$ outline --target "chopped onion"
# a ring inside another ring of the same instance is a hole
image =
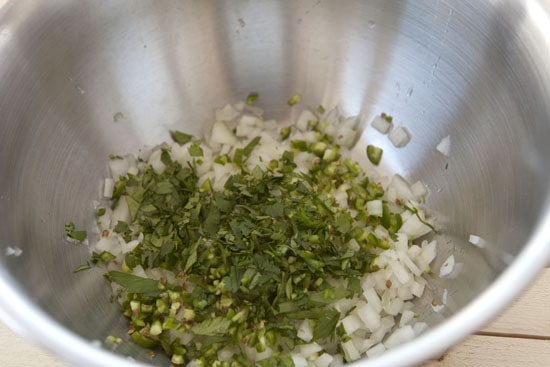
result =
[[[304,109],[297,120],[295,124],[298,129],[302,131],[306,131],[308,129],[310,120],[311,121],[317,121],[318,119],[316,115],[312,112],[310,110]]]
[[[386,351],[386,347],[381,343],[379,343],[368,350],[366,353],[369,358],[372,358],[376,356],[380,355]]]
[[[308,367],[308,363],[305,357],[304,358],[301,354],[295,353],[291,353],[291,357],[294,364],[294,367]]]
[[[371,123],[372,124],[370,125],[383,134],[387,134],[390,130],[392,127],[392,123],[387,121],[387,120],[379,115],[375,117]]]
[[[373,306],[364,302],[357,306],[356,312],[359,317],[362,321],[366,327],[368,329],[372,332],[379,328],[381,319],[380,312],[377,312]]]
[[[227,144],[232,146],[236,145],[238,141],[234,134],[230,131],[226,124],[218,121],[214,123],[211,132],[211,141],[218,144]]]
[[[443,138],[437,146],[436,149],[442,154],[446,156],[449,156],[450,154],[451,144],[450,135],[447,135],[447,136]]]
[[[381,217],[383,213],[383,205],[382,200],[371,200],[366,203],[366,208],[369,215]]]
[[[445,261],[441,267],[440,269],[439,276],[442,278],[449,276],[453,271],[455,266],[455,260],[454,255],[450,255]]]
[[[361,326],[362,328],[362,323],[360,319],[355,315],[351,314],[342,319],[342,325],[347,334],[350,335],[360,328]]]
[[[314,342],[312,343],[299,345],[299,350],[301,355],[307,358],[313,354],[321,351],[324,349],[320,345]]]
[[[414,318],[415,317],[415,313],[414,312],[409,310],[405,310],[402,314],[400,319],[399,326],[400,327],[402,327],[409,324]]]
[[[111,215],[111,224],[113,227],[120,221],[126,222],[129,223],[131,218],[130,219],[130,214],[126,200],[126,196],[121,196],[116,206]]]
[[[413,330],[416,336],[420,335],[423,331],[427,329],[428,326],[427,323],[423,322],[416,322],[413,326]]]
[[[427,195],[427,191],[426,187],[422,181],[418,181],[411,185],[410,188],[412,192],[412,193],[417,200],[421,199]]]
[[[395,147],[403,147],[409,143],[410,139],[410,134],[406,128],[401,126],[394,129],[388,134],[388,137],[392,143]]]
[[[349,340],[349,341],[341,343],[342,351],[343,349],[346,359],[346,360],[351,362],[359,359],[360,358],[360,354],[356,347],[355,346],[352,340]]]
[[[238,116],[240,112],[232,106],[228,104],[222,108],[216,109],[214,111],[214,117],[216,122],[219,122],[230,121],[234,119]]]
[[[314,361],[315,367],[329,367],[332,362],[334,359],[334,357],[326,353],[324,353],[321,355]]]
[[[485,248],[485,247],[487,243],[484,239],[476,235],[470,234],[469,238],[469,242],[474,245],[480,248]]]
[[[310,322],[307,318],[301,322],[301,323],[297,331],[297,337],[307,342],[311,341],[313,338],[313,331],[311,327]]]
[[[11,247],[13,246],[8,246],[5,251],[5,255],[8,256],[18,257],[22,255],[23,251],[22,249],[17,246]]]
[[[161,158],[162,154],[162,150],[160,148],[155,150],[154,150],[149,157],[148,163],[151,165],[155,172],[160,174],[163,173],[166,167],[162,161]]]
[[[414,338],[415,334],[412,327],[410,325],[406,325],[400,328],[399,328],[392,333],[387,339],[384,343],[384,346],[388,349],[395,347],[411,340]]]
[[[402,226],[398,231],[406,234],[409,238],[413,240],[426,234],[431,232],[431,228],[421,221],[416,215],[412,215],[406,220],[404,222]]]
[[[112,178],[105,178],[104,183],[104,185],[103,196],[108,199],[111,199],[113,194],[115,182],[114,181]]]
[[[341,354],[337,354],[333,355],[333,360],[330,364],[329,367],[342,367],[344,366],[344,362],[343,357]]]

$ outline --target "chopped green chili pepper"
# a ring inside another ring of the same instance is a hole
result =
[[[301,95],[299,94],[294,94],[288,101],[288,105],[293,106],[300,102],[301,100]]]
[[[259,94],[255,92],[251,92],[247,97],[246,101],[247,105],[253,105],[255,101],[259,98]]]
[[[372,164],[377,165],[380,163],[382,157],[383,151],[381,148],[372,145],[368,145],[366,150],[367,152],[367,156],[369,160]]]

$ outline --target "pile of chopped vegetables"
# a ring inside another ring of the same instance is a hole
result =
[[[327,112],[321,105],[316,111],[304,110],[293,125],[283,127],[274,120],[265,120],[261,109],[253,105],[257,95],[251,94],[247,101],[217,109],[211,131],[202,140],[176,130],[172,132],[173,142],[163,144],[139,156],[111,156],[109,163],[111,178],[105,179],[104,200],[96,209],[100,240],[91,244],[92,261],[78,270],[94,265],[107,267],[105,276],[112,284],[123,313],[129,320],[128,335],[140,346],[164,351],[175,365],[200,366],[339,366],[365,355],[372,357],[413,338],[427,328],[425,323],[415,321],[412,299],[422,296],[426,283],[423,274],[428,272],[436,253],[436,241],[412,242],[434,230],[420,205],[427,192],[421,181],[411,185],[397,174],[387,183],[368,175],[352,156],[351,148],[356,140],[356,118],[343,118],[336,108]],[[370,146],[364,152],[372,163],[368,168],[372,173],[382,156],[381,148]],[[69,222],[66,233],[73,239],[82,240],[86,237]],[[288,101],[291,105],[300,101],[295,95]]]

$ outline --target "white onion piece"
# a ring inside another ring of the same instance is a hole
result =
[[[162,162],[161,158],[162,154],[162,150],[160,148],[155,150],[154,150],[149,157],[148,163],[150,164],[156,173],[161,174],[163,173],[166,167],[164,163]]]
[[[379,343],[368,350],[366,353],[369,358],[372,358],[376,356],[380,355],[386,351],[386,350],[385,346],[381,343]]]
[[[143,278],[147,277],[147,275],[145,271],[141,265],[138,265],[132,269],[132,274],[138,276],[143,277]]]
[[[428,192],[427,191],[426,187],[422,181],[416,181],[415,183],[410,186],[412,193],[417,200],[426,196]]]
[[[233,108],[237,111],[241,113],[243,112],[246,106],[246,102],[244,101],[240,101],[233,104]]]
[[[439,276],[441,278],[443,278],[449,275],[453,272],[455,265],[455,260],[454,255],[450,255],[445,261],[442,265],[440,269]]]
[[[264,111],[264,109],[260,107],[246,104],[244,107],[244,111],[245,111],[251,114],[255,115],[259,117],[263,115]]]
[[[360,358],[360,354],[356,347],[355,346],[352,340],[349,340],[349,341],[341,343],[342,351],[343,349],[347,361],[354,361],[359,359]]]
[[[298,129],[302,131],[306,131],[307,130],[309,125],[309,121],[317,121],[318,119],[316,115],[312,112],[310,110],[304,109],[301,113],[295,124],[295,125]]]
[[[366,203],[366,208],[369,215],[381,217],[383,213],[383,205],[382,200],[371,200]]]
[[[314,342],[312,343],[299,345],[298,347],[301,355],[307,358],[313,354],[321,351],[324,349],[320,345]]]
[[[367,301],[374,310],[379,314],[382,310],[382,305],[380,299],[373,288],[366,288],[368,289],[364,289],[364,293],[363,294]]]
[[[111,199],[113,194],[115,182],[114,181],[112,178],[105,178],[104,182],[104,186],[103,195],[105,198]]]
[[[226,124],[218,121],[214,123],[211,132],[211,139],[214,143],[221,144],[227,144],[232,146],[236,145],[238,141],[234,134],[230,131]]]
[[[291,358],[293,362],[295,367],[308,367],[308,363],[305,357],[304,358],[301,354],[295,353],[291,353]]]
[[[395,147],[403,147],[409,143],[410,139],[410,134],[406,128],[401,126],[392,130],[388,135],[389,140],[390,140]]]
[[[430,242],[424,241],[423,242],[421,246],[422,246],[422,250],[420,255],[422,258],[428,265],[435,259],[437,250],[437,243],[435,240]]]
[[[476,235],[470,234],[469,237],[469,242],[474,245],[480,248],[485,248],[487,243],[484,239]]]
[[[329,111],[325,117],[324,120],[325,121],[329,124],[335,126],[339,123],[339,111],[338,107],[335,107]]]
[[[334,358],[334,357],[326,353],[324,353],[321,355],[314,361],[315,367],[329,367],[332,362]]]
[[[308,319],[304,319],[301,323],[297,331],[297,337],[307,342],[311,341],[313,338],[313,331],[310,325],[310,323]]]
[[[126,253],[133,250],[138,244],[139,246],[140,241],[136,240],[133,240],[122,245],[122,253]]]
[[[338,131],[335,138],[335,142],[341,146],[348,148],[352,145],[355,140],[356,134],[355,130],[352,129],[347,127],[341,127]]]
[[[214,111],[214,117],[216,122],[219,122],[230,121],[234,119],[238,116],[240,112],[232,106],[228,104],[222,108],[216,109]]]
[[[402,313],[399,324],[399,327],[402,327],[409,324],[414,319],[415,315],[414,311],[406,310]]]
[[[237,353],[237,350],[233,348],[228,347],[224,347],[217,352],[217,357],[219,361],[232,361],[233,357],[234,354]]]
[[[344,362],[343,357],[341,354],[337,354],[333,355],[333,360],[330,364],[329,367],[342,367],[344,366]]]
[[[394,327],[395,323],[394,317],[392,316],[386,316],[381,319],[381,324],[379,328],[372,333],[371,338],[377,342],[382,341],[382,340],[387,333]]]
[[[423,322],[417,322],[412,326],[413,328],[413,330],[416,336],[420,335],[423,331],[427,329],[428,326],[427,323]]]
[[[384,118],[383,118],[379,115],[375,117],[371,123],[372,124],[370,125],[383,134],[387,134],[391,129],[393,125]]]
[[[120,221],[130,223],[131,218],[126,200],[126,196],[121,196],[116,206],[111,215],[111,224],[113,227]]]
[[[376,311],[374,307],[370,304],[362,302],[356,309],[357,314],[363,322],[367,329],[368,329],[372,332],[380,327],[380,322],[381,318],[380,313]]]
[[[406,325],[400,328],[399,328],[392,333],[387,339],[384,343],[384,346],[388,349],[392,348],[412,340],[415,336],[413,329],[410,325]]]
[[[399,231],[407,235],[409,238],[413,240],[426,234],[431,232],[431,228],[425,224],[415,215],[405,220]]]
[[[22,255],[23,251],[22,249],[17,246],[8,246],[5,250],[5,255],[8,256],[18,257]]]
[[[396,197],[403,200],[414,200],[415,196],[412,191],[410,186],[406,179],[396,173],[392,178],[391,182],[389,186],[395,188],[396,192]]]
[[[350,335],[363,326],[361,321],[356,315],[352,314],[350,314],[341,320],[342,325],[347,334]]]
[[[137,166],[135,165],[133,165],[128,168],[127,173],[135,176],[136,175],[139,173],[139,170]]]
[[[124,158],[118,158],[110,159],[108,164],[111,175],[112,178],[117,179],[122,176],[125,176],[130,166],[127,157],[122,157]]]
[[[440,304],[435,303],[435,299],[431,304],[431,306],[434,312],[438,313],[442,311],[443,310],[445,306]]]
[[[437,150],[442,154],[446,156],[449,156],[450,154],[451,146],[451,142],[450,135],[445,136],[436,147]]]
[[[426,282],[424,279],[419,277],[411,284],[411,292],[414,296],[418,297],[422,297],[425,288]]]

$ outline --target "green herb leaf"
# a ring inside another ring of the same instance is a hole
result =
[[[188,149],[189,154],[193,157],[202,157],[204,154],[203,150],[198,143],[193,143]]]
[[[106,274],[107,279],[118,284],[124,288],[130,293],[144,294],[150,296],[157,296],[161,293],[158,287],[159,282],[156,280],[147,278],[143,278],[132,274],[125,273],[118,271],[111,271]]]
[[[267,205],[262,209],[263,213],[269,216],[274,217],[279,217],[283,216],[284,212],[284,205],[281,201],[270,205]]]
[[[177,131],[172,131],[170,132],[172,139],[176,142],[181,145],[183,145],[189,142],[193,139],[193,136],[176,130]]]
[[[194,325],[190,330],[190,332],[196,335],[211,336],[221,336],[227,333],[232,322],[224,317],[215,317],[211,319],[209,319]]]
[[[316,339],[327,338],[333,335],[335,329],[340,317],[340,313],[336,310],[332,309],[324,310],[322,315],[317,321],[313,330],[314,338]]]
[[[70,222],[65,223],[65,232],[67,237],[72,239],[76,241],[77,242],[82,243],[87,237],[87,233],[85,230],[81,230],[77,231],[76,232],[74,223],[72,221],[68,221]]]
[[[183,271],[186,272],[191,269],[191,268],[196,262],[198,257],[197,250],[200,242],[196,242],[191,249],[184,268]]]
[[[128,223],[124,221],[118,221],[114,228],[114,231],[117,233],[122,234],[130,232],[130,229]]]

